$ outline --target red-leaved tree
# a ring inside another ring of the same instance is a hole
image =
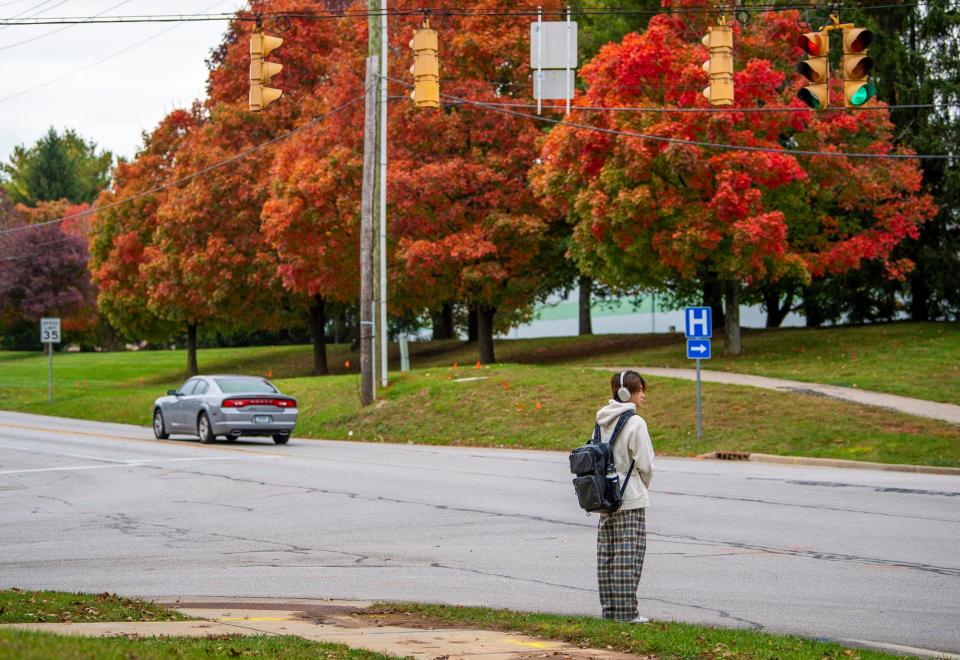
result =
[[[616,286],[661,286],[670,282],[720,279],[725,285],[727,354],[741,353],[738,308],[741,288],[788,278],[800,280],[856,268],[866,259],[883,260],[891,277],[901,276],[910,264],[889,261],[890,250],[936,212],[931,199],[920,192],[920,171],[913,159],[888,160],[790,154],[783,149],[880,154],[906,154],[892,146],[892,127],[886,111],[814,112],[795,99],[801,83],[791,70],[803,53],[795,44],[798,13],[786,10],[734,28],[736,106],[744,112],[646,112],[582,111],[574,113],[575,121],[611,131],[602,132],[566,126],[553,129],[542,147],[543,164],[533,169],[532,183],[545,204],[575,221],[572,253],[585,273]],[[609,44],[580,72],[588,87],[578,106],[682,108],[709,107],[701,92],[708,82],[701,65],[708,56],[690,25],[699,25],[706,34],[706,14],[680,15],[655,16],[644,33],[627,35],[620,44]],[[762,152],[691,145],[685,140],[763,148]],[[834,87],[834,102],[841,100],[841,89]]]

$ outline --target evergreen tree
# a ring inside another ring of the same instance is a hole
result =
[[[43,201],[68,200],[72,203],[92,203],[100,192],[108,183],[114,156],[108,150],[97,153],[94,141],[87,142],[71,129],[67,129],[61,136],[53,127],[29,149],[21,145],[15,147],[8,163],[0,163],[0,175],[4,189],[12,202],[32,207]]]

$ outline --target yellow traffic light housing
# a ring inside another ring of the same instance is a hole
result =
[[[258,26],[251,35],[250,44],[250,64],[249,79],[250,83],[249,100],[249,110],[254,111],[260,111],[268,105],[282,96],[282,90],[266,86],[272,77],[281,71],[283,67],[280,63],[268,62],[264,59],[281,45],[283,40],[278,37],[264,35]]]
[[[826,108],[829,104],[829,34],[826,30],[801,34],[796,44],[807,53],[810,57],[799,62],[796,68],[811,84],[804,86],[797,94],[798,98],[808,106],[814,109]]]
[[[429,27],[429,21],[425,21],[423,27],[415,30],[410,45],[414,52],[414,63],[410,70],[414,77],[414,90],[411,95],[416,107],[440,108],[439,77],[438,39],[437,32]]]
[[[725,25],[709,26],[707,35],[703,36],[702,43],[709,48],[709,59],[703,65],[703,69],[709,73],[710,83],[703,91],[704,96],[710,101],[711,105],[732,105],[734,100],[733,67],[733,35],[731,26]]]
[[[844,98],[846,107],[860,107],[876,94],[876,87],[867,79],[874,66],[874,60],[867,55],[867,48],[873,40],[873,33],[869,30],[861,28],[850,27],[843,29],[843,50],[842,67],[844,79]]]

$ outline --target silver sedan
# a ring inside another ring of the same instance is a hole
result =
[[[169,390],[166,396],[156,399],[153,408],[153,429],[157,439],[166,439],[173,433],[199,436],[202,443],[214,442],[219,435],[233,440],[243,436],[268,436],[277,444],[286,444],[296,424],[298,413],[297,402],[294,398],[284,395],[268,380],[258,377],[230,375],[214,375],[189,378],[178,390]]]

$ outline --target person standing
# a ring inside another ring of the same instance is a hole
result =
[[[621,507],[612,514],[601,514],[598,526],[597,549],[597,568],[599,591],[603,619],[644,623],[650,620],[638,613],[637,592],[643,566],[646,544],[645,511],[649,504],[648,490],[653,472],[654,451],[645,420],[636,413],[628,419],[613,447],[614,466],[624,482],[633,462],[633,473],[623,492]],[[611,377],[612,400],[597,412],[596,419],[601,431],[601,441],[608,442],[621,415],[625,412],[636,412],[645,402],[646,383],[640,373],[628,370]]]

